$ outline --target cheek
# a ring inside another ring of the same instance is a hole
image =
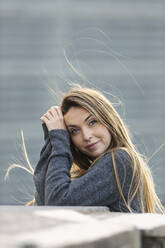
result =
[[[105,128],[103,134],[105,143],[109,145],[110,145],[111,141],[111,135],[108,129],[104,127]]]
[[[80,137],[76,136],[71,138],[72,140],[73,145],[77,147],[80,147],[81,146],[81,142]]]
[[[107,142],[109,146],[111,143],[111,141],[112,137],[110,133],[108,131],[107,138]]]

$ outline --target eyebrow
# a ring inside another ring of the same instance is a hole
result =
[[[87,116],[83,122],[85,122],[93,115],[91,114],[88,116]],[[68,125],[68,127],[76,127],[78,126],[74,125],[70,124],[72,125]]]

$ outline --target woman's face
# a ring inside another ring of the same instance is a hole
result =
[[[108,148],[111,142],[111,135],[108,129],[102,124],[96,120],[96,118],[85,109],[81,107],[71,107],[67,113],[64,117],[65,123],[69,132],[70,133],[73,144],[83,153],[87,155],[92,159],[96,158],[105,152]]]

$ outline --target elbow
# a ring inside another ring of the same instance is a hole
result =
[[[59,193],[61,192],[56,193],[49,191],[50,192],[45,192],[45,205],[48,206],[67,206],[68,204],[68,196],[67,198],[66,194]]]
[[[46,196],[45,199],[44,205],[47,206],[56,206],[56,205],[52,197],[48,196]]]
[[[59,200],[54,194],[50,193],[46,193],[45,196],[45,203],[44,201],[45,205],[46,206],[59,206]]]
[[[45,198],[45,206],[68,206],[67,202],[66,204],[63,200],[61,200],[54,198],[50,197],[46,197],[48,198]]]

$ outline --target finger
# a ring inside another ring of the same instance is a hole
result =
[[[51,120],[53,116],[52,117],[52,113],[51,115],[48,111],[45,115],[44,113],[44,117],[48,119],[49,120]]]
[[[44,115],[43,114],[40,118],[40,120],[43,120],[44,119]]]
[[[44,121],[41,117],[40,119],[42,124],[44,123]]]
[[[58,107],[57,106],[53,106],[49,109],[48,109],[46,113],[42,115],[45,116],[49,113],[52,115],[53,114],[52,110],[54,107]]]
[[[49,110],[49,113],[55,118],[59,117],[58,116],[58,114],[55,107],[51,107]]]
[[[52,113],[54,112],[50,109],[49,108],[48,113],[49,115],[50,113],[51,117],[55,118],[55,113]]]
[[[48,111],[44,113],[41,117],[42,117],[46,116],[49,111],[48,109]],[[40,117],[40,119],[41,119],[41,118]]]
[[[61,110],[62,109],[58,106],[54,106],[53,108],[56,112],[59,118],[62,118],[63,116]]]
[[[59,108],[59,106],[55,105],[50,108]]]
[[[47,118],[43,116],[40,118],[40,119],[42,123],[46,123],[47,122]]]
[[[61,108],[59,107],[58,111],[60,118],[64,118]]]
[[[54,110],[58,109],[60,107],[58,106],[52,106],[49,110],[53,109]]]

